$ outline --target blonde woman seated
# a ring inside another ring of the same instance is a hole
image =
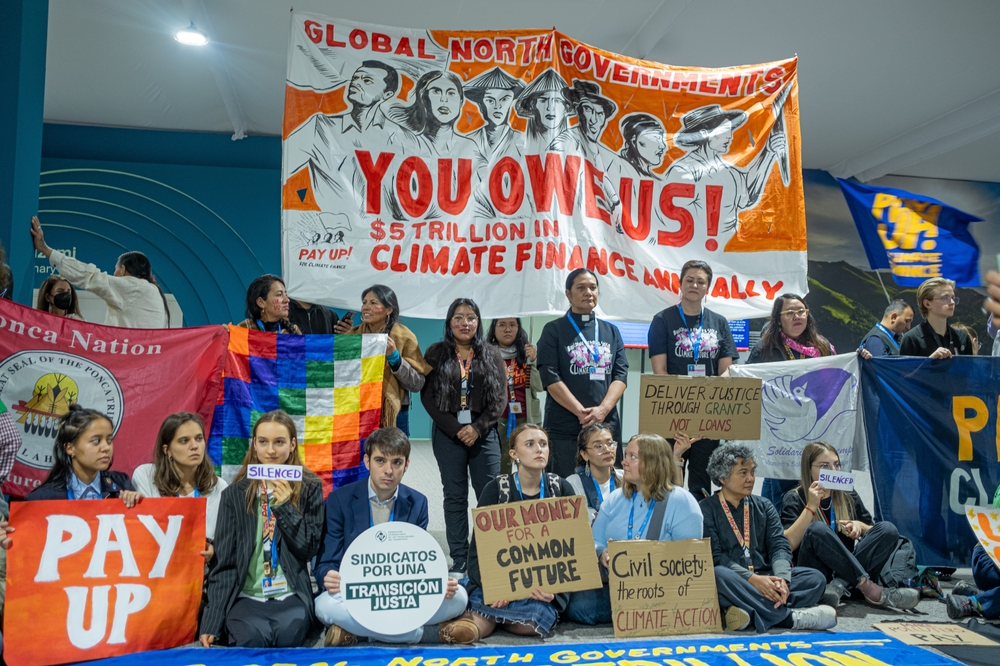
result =
[[[614,491],[603,503],[593,526],[594,541],[603,575],[609,567],[610,555],[607,549],[609,542],[616,540],[654,540],[671,541],[702,538],[703,516],[697,500],[691,493],[674,483],[676,466],[671,445],[661,436],[653,434],[639,434],[631,438],[624,452],[622,487]],[[566,613],[568,618],[580,624],[610,623],[612,619],[609,588],[607,584],[600,589],[572,593]]]

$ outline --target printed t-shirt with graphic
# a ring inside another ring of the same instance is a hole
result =
[[[688,365],[696,363],[694,359],[693,341],[697,341],[699,317],[685,315],[687,322],[686,326],[680,314],[679,306],[672,306],[658,313],[653,317],[647,337],[649,355],[667,354],[667,375],[688,375]],[[710,376],[718,376],[718,360],[727,357],[737,360],[739,355],[726,318],[704,307],[701,319],[701,336],[697,364],[705,366],[705,375]]]

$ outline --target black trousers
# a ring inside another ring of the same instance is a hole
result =
[[[463,564],[467,561],[469,537],[468,489],[470,477],[477,500],[486,484],[500,472],[500,451],[499,438],[495,428],[490,429],[485,438],[480,437],[470,448],[457,438],[452,439],[433,425],[432,430],[432,448],[439,467],[443,492],[443,505],[449,551],[454,563]]]
[[[301,647],[309,631],[311,624],[311,612],[295,594],[284,599],[263,601],[239,597],[225,618],[230,646],[254,648],[282,648]]]
[[[822,571],[828,583],[835,577],[839,578],[855,587],[864,576],[878,584],[880,573],[897,547],[899,534],[896,527],[891,522],[880,522],[875,524],[856,545],[852,554],[830,527],[818,521],[810,524],[806,530],[798,551],[797,566],[808,567]]]
[[[712,494],[712,481],[707,471],[707,465],[710,457],[720,444],[719,440],[705,440],[694,442],[685,455],[687,475],[687,488],[698,501]],[[672,445],[674,440],[669,440]]]

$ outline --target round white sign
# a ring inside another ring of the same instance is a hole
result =
[[[422,528],[406,522],[389,522],[371,527],[356,538],[347,550],[341,565],[341,592],[347,609],[353,618],[366,628],[383,634],[396,635],[406,633],[426,624],[439,609],[444,599],[448,576],[448,566],[443,550],[434,538]]]

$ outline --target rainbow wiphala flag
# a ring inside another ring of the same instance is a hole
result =
[[[386,335],[279,335],[231,326],[222,385],[212,425],[208,448],[213,461],[222,465],[224,477],[230,478],[242,462],[248,448],[253,425],[262,413],[282,408],[293,418],[298,431],[299,451],[305,465],[323,479],[325,491],[353,481],[367,474],[362,462],[364,440],[379,426],[386,341]]]

